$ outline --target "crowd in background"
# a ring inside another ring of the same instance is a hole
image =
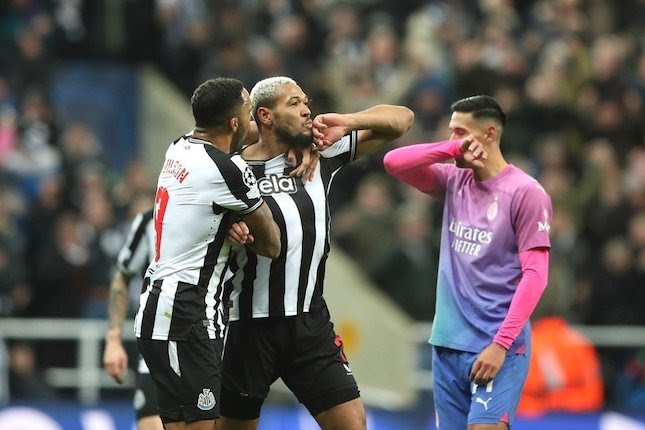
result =
[[[313,113],[355,111],[377,103],[405,104],[417,114],[413,130],[389,147],[447,139],[450,102],[473,94],[489,94],[497,99],[509,117],[501,144],[513,163],[539,179],[554,201],[549,285],[536,316],[558,313],[574,323],[645,325],[645,25],[645,3],[641,0],[435,0],[217,0],[93,0],[7,0],[0,5],[0,315],[26,317],[104,317],[113,263],[134,212],[150,204],[156,172],[147,172],[143,161],[134,159],[122,172],[107,163],[103,154],[110,149],[87,124],[61,121],[50,99],[52,72],[58,63],[70,60],[155,64],[188,97],[198,82],[217,75],[239,77],[249,89],[260,78],[281,74],[295,78],[312,100]],[[382,170],[382,152],[345,169],[338,177],[333,194],[333,238],[362,268],[370,278],[414,319],[428,321],[434,316],[434,291],[441,220],[440,206],[426,196],[392,181]],[[619,386],[645,387],[645,361],[643,352],[631,355],[608,353],[607,378]],[[55,353],[36,361],[56,364]],[[608,396],[618,403],[622,395]]]

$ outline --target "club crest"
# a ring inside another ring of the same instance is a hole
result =
[[[487,219],[490,221],[494,220],[498,214],[499,206],[497,199],[496,200],[492,202],[489,206],[487,210]]]
[[[211,410],[215,406],[216,402],[214,395],[210,390],[205,388],[199,396],[197,406],[201,410]]]

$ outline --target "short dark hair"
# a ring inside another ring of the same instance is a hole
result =
[[[487,95],[477,95],[458,100],[451,105],[452,112],[469,113],[476,119],[486,118],[496,120],[503,126],[505,125],[506,118],[505,114],[495,99]]]
[[[239,79],[218,77],[205,81],[196,88],[190,100],[196,127],[207,128],[223,125],[228,119],[235,115],[236,111],[244,103],[241,94],[244,87],[243,83]]]

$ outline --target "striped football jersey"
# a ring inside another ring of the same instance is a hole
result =
[[[161,340],[186,340],[193,324],[205,328],[210,339],[222,337],[223,328],[222,311],[220,306],[224,275],[231,246],[226,239],[232,216],[251,213],[262,205],[263,201],[259,193],[255,176],[241,156],[225,154],[206,141],[187,135],[179,138],[168,148],[158,181],[154,210],[155,243],[153,260],[146,273],[148,286],[141,296],[139,310],[135,319],[135,333],[138,338]]]
[[[123,273],[130,277],[134,278],[139,285],[143,285],[143,277],[147,268],[153,257],[154,243],[155,238],[154,234],[153,211],[151,210],[136,214],[132,222],[125,242],[121,248],[117,257],[116,266]],[[139,294],[143,292],[142,289]]]
[[[314,179],[303,185],[301,178],[287,175],[292,168],[283,154],[266,161],[247,161],[257,178],[259,191],[270,208],[274,219],[281,232],[282,252],[276,260],[257,255],[245,246],[239,246],[231,253],[230,268],[225,284],[224,301],[229,322],[244,319],[295,315],[308,312],[321,304],[326,260],[329,252],[329,212],[327,196],[334,176],[342,167],[354,159],[357,142],[357,132],[353,131],[321,153]]]

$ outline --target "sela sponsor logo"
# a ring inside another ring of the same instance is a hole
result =
[[[466,255],[477,256],[480,251],[482,246],[491,243],[493,237],[493,233],[489,231],[468,226],[453,218],[450,222],[449,227],[449,231],[454,234],[454,237],[451,246],[455,251]]]
[[[273,194],[282,193],[294,194],[297,190],[296,178],[290,176],[272,175],[268,175],[258,180],[258,187],[261,195],[265,196]]]
[[[212,393],[210,389],[204,388],[200,394],[198,398],[197,407],[201,410],[211,410],[215,406],[216,402],[214,394]]]

